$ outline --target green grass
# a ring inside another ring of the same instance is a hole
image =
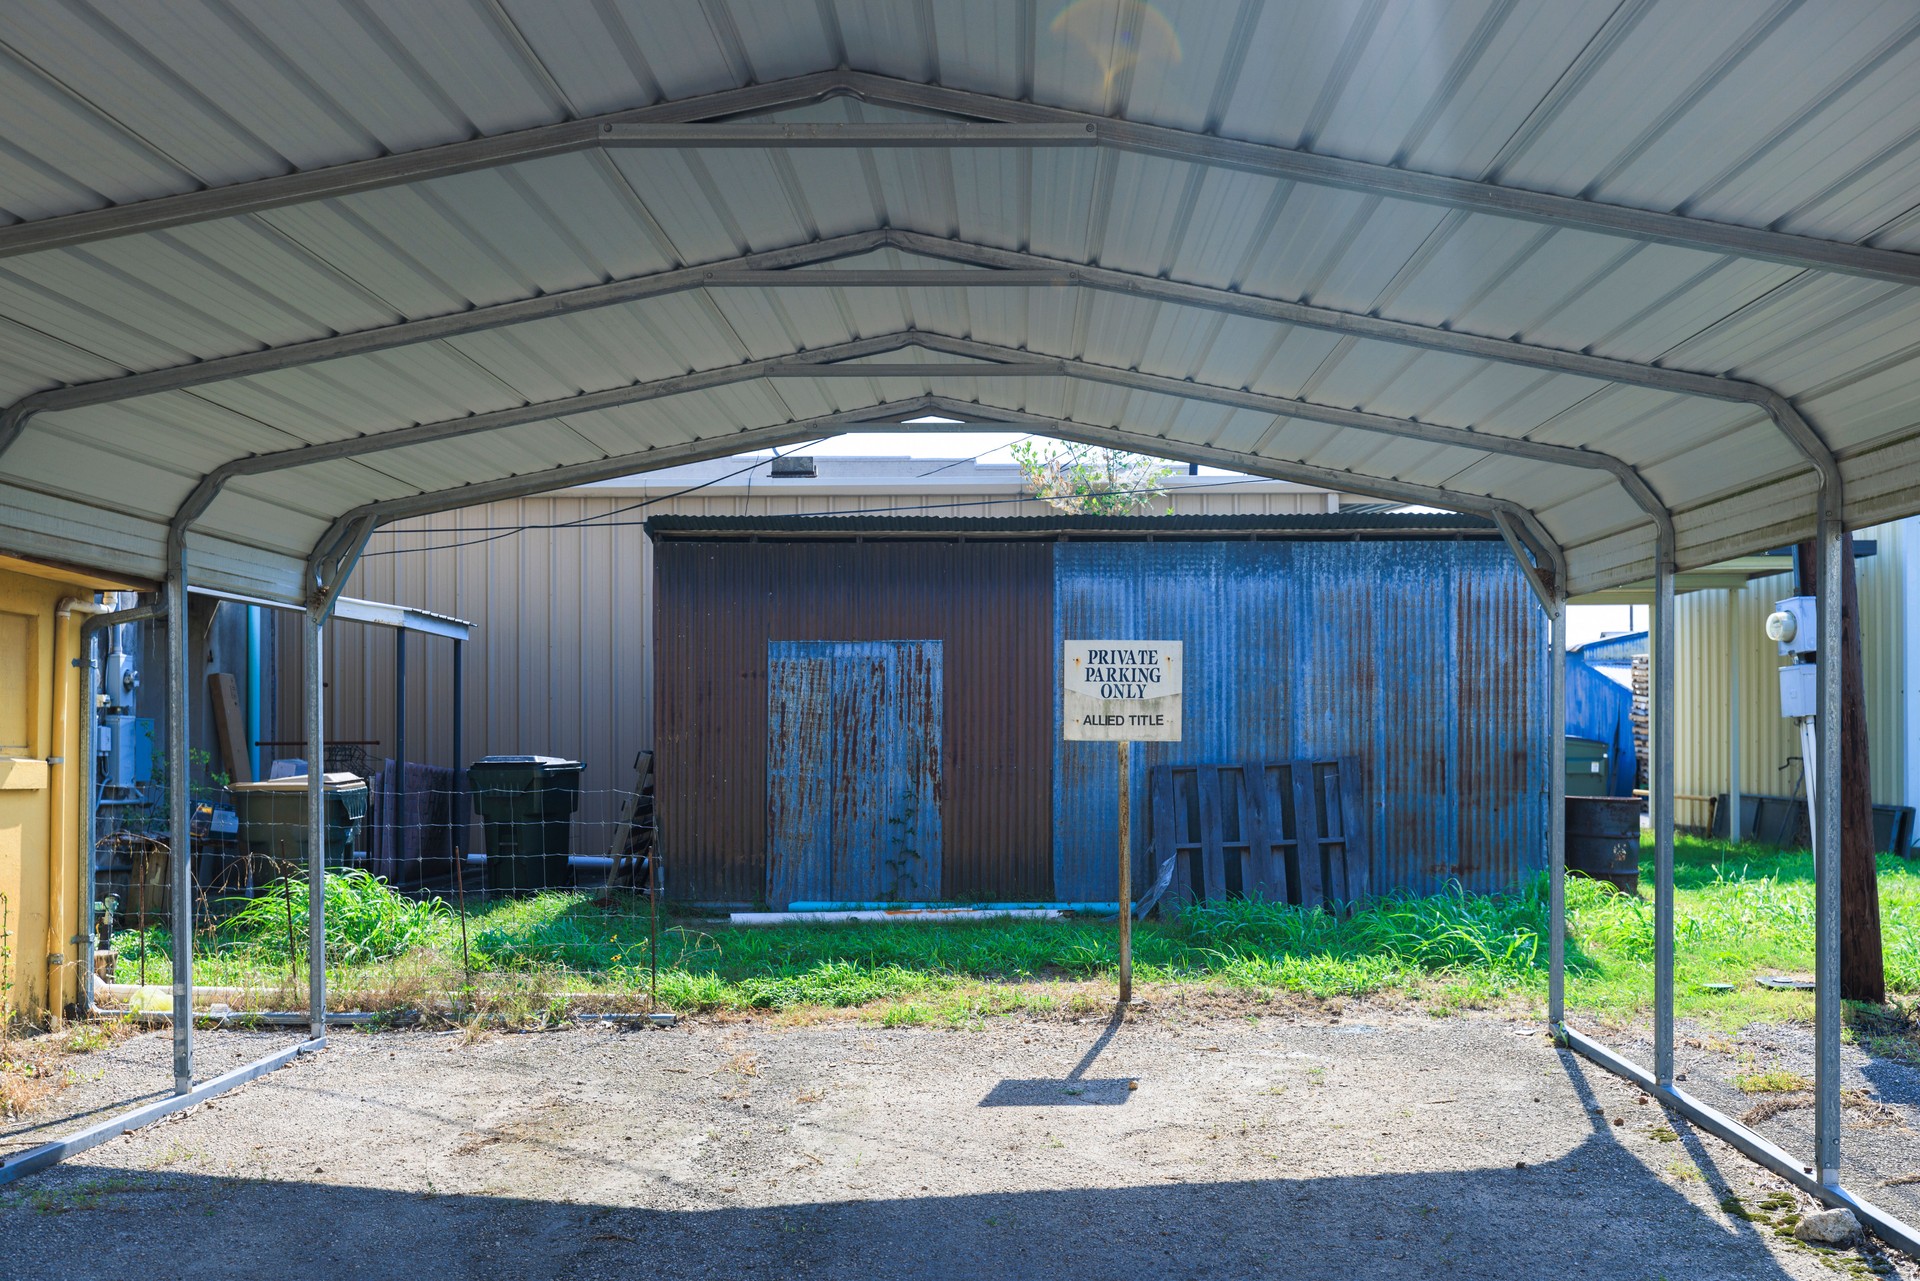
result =
[[[660,985],[663,1003],[688,1011],[870,1007],[893,1025],[965,1020],[1015,1008],[1043,1008],[1082,996],[1060,981],[1109,980],[1118,962],[1113,924],[1093,919],[786,926],[738,929],[675,917],[662,929]],[[1546,884],[1541,877],[1515,895],[1388,896],[1345,916],[1244,901],[1192,908],[1135,930],[1135,975],[1141,985],[1200,984],[1258,994],[1293,992],[1325,997],[1393,992],[1440,1011],[1492,1002],[1540,1003],[1546,985]],[[1682,1013],[1736,1020],[1806,1017],[1811,994],[1758,988],[1756,974],[1810,971],[1813,894],[1809,856],[1682,838],[1677,854],[1678,1007]],[[644,900],[598,906],[580,894],[545,893],[473,908],[466,924],[476,989],[542,986],[549,991],[645,992],[649,972]],[[328,955],[334,987],[363,992],[457,988],[463,983],[458,916],[443,903],[406,900],[363,873],[328,878]],[[1628,1017],[1646,1008],[1652,985],[1651,890],[1632,898],[1578,877],[1569,882],[1569,1000],[1577,1008]],[[271,892],[247,906],[200,943],[199,982],[207,986],[274,986],[288,974],[287,901]],[[1885,858],[1880,883],[1889,988],[1906,999],[1920,994],[1920,866]],[[165,936],[116,935],[118,981],[134,981],[142,942],[149,944],[148,983],[168,983]],[[295,958],[304,967],[304,893],[293,895]]]

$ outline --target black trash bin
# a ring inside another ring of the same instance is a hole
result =
[[[476,809],[485,824],[487,855],[487,886],[489,890],[528,891],[567,886],[572,817],[577,807],[582,762],[538,755],[495,755],[482,758],[469,766],[468,779]]]
[[[252,880],[259,881],[296,874],[306,867],[308,779],[304,774],[256,782],[231,784],[229,789],[239,821],[239,840],[249,856]],[[369,789],[365,780],[351,773],[327,773],[323,778],[326,832],[325,867],[338,868],[348,865],[353,838],[368,809]]]

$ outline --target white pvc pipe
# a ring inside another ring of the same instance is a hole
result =
[[[796,923],[822,923],[863,921],[886,922],[915,922],[1019,918],[1024,919],[1061,919],[1066,913],[1057,909],[996,909],[952,908],[924,909],[917,908],[898,910],[857,910],[810,912],[733,912],[729,919],[733,925],[774,925]]]

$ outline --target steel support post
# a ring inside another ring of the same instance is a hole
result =
[[[405,878],[407,803],[406,787],[407,749],[408,648],[406,628],[402,627],[394,630],[394,650],[395,672],[394,705],[395,758],[391,789],[393,804],[386,823],[388,847],[396,879]]]
[[[319,1041],[325,1034],[326,972],[324,915],[326,828],[325,797],[325,750],[322,653],[325,620],[324,613],[309,609],[303,623],[303,672],[307,783],[307,819],[309,926],[309,1036]]]
[[[1729,841],[1737,842],[1743,839],[1741,765],[1742,704],[1741,651],[1743,640],[1739,620],[1740,588],[1728,588],[1727,593],[1727,615],[1729,635],[1728,668],[1728,804],[1727,837]]]
[[[185,1095],[192,1090],[192,871],[190,843],[190,624],[187,597],[187,557],[183,540],[174,539],[165,584],[167,612],[167,798],[171,887],[173,1073],[175,1094]]]
[[[1123,738],[1118,744],[1118,893],[1119,1002],[1123,1007],[1131,1002],[1132,976],[1131,940],[1132,926],[1131,847],[1131,743]]]
[[[458,781],[461,776],[463,752],[464,670],[464,642],[456,639],[452,643],[451,674],[452,698],[451,718],[452,758],[449,763],[454,777],[454,793],[447,806],[450,829],[448,847],[450,857],[456,861],[464,858],[463,848],[466,840],[465,813],[462,806],[465,794]],[[455,874],[464,874],[461,868]]]
[[[1557,1031],[1565,1019],[1565,957],[1566,803],[1566,596],[1556,587],[1550,609],[1549,676],[1548,814],[1547,818],[1550,915],[1549,962],[1549,1022]]]
[[[1674,1078],[1674,972],[1675,682],[1676,676],[1674,548],[1664,537],[1656,553],[1650,663],[1651,767],[1652,818],[1655,842],[1655,1077],[1660,1084],[1669,1085]]]
[[[1817,766],[1809,770],[1816,871],[1816,959],[1815,1164],[1822,1184],[1837,1186],[1840,1177],[1841,905],[1842,857],[1841,760],[1843,559],[1846,549],[1845,531],[1835,501],[1823,504],[1817,540],[1818,578],[1816,587],[1818,628]]]

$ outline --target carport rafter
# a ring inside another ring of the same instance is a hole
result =
[[[1104,445],[1231,469],[1323,488],[1346,489],[1396,501],[1445,507],[1483,515],[1497,522],[1507,520],[1541,572],[1556,584],[1566,582],[1567,565],[1563,549],[1531,510],[1514,502],[1385,478],[1361,476],[1341,470],[1289,462],[1160,437],[1143,438],[1136,434],[1028,412],[989,407],[947,396],[931,395],[925,398],[923,412],[965,416],[989,408],[998,426],[1019,426],[1087,444]],[[1117,433],[1121,439],[1096,437],[1093,433]],[[990,424],[976,422],[968,425],[977,429]]]
[[[212,220],[599,147],[1014,146],[1092,145],[1315,185],[1336,187],[1543,224],[1914,285],[1920,283],[1920,255],[1442,175],[1151,124],[843,69],[458,142],[127,204],[24,222],[0,228],[0,257]],[[699,122],[796,106],[839,95],[929,113],[935,118],[912,124],[792,125],[731,121],[703,125]],[[994,131],[995,126],[1021,126],[1025,132]]]
[[[171,524],[174,539],[183,538],[229,480],[480,433],[748,381],[760,377],[989,377],[1057,375],[1430,443],[1605,472],[1614,478],[1655,523],[1664,547],[1672,548],[1673,528],[1667,508],[1634,469],[1619,459],[1599,452],[1346,409],[1072,360],[1040,357],[1016,349],[917,331],[905,331],[777,358],[541,402],[235,460],[207,474],[177,512]],[[953,365],[861,365],[846,362],[915,346],[973,362]],[[1456,505],[1473,497],[1460,491],[1442,490],[1450,499],[1419,499]]]
[[[0,454],[4,453],[35,415],[85,408],[314,365],[328,361],[426,343],[681,293],[706,286],[716,269],[766,271],[827,262],[884,247],[891,241],[887,231],[869,231],[821,239],[793,246],[743,255],[722,263],[695,265],[455,312],[84,383],[72,384],[29,394],[0,411]]]
[[[801,353],[688,373],[524,405],[234,459],[205,474],[174,515],[171,527],[183,533],[197,521],[229,481],[239,476],[260,474],[428,443],[747,382],[811,356],[821,360],[848,359],[885,354],[914,345],[911,333],[854,340]]]
[[[1605,472],[1613,476],[1671,545],[1674,533],[1670,511],[1637,471],[1619,458],[1598,451],[1544,443],[1475,430],[1319,404],[1276,395],[1231,388],[1069,359],[1059,361],[1063,375],[1143,392],[1193,400],[1429,443]],[[975,341],[922,333],[917,339],[926,349],[982,359],[1004,358],[1019,354],[1012,349]]]
[[[932,413],[968,415],[986,408],[994,420],[912,425],[915,429],[937,431],[1021,427],[1088,444],[1157,452],[1174,458],[1322,487],[1370,494],[1390,500],[1442,506],[1492,517],[1503,514],[1519,524],[1533,554],[1564,579],[1564,554],[1531,511],[1512,502],[1413,483],[1273,459],[1020,411],[1006,411],[932,394],[886,404],[738,432],[678,446],[646,451],[364,505],[341,516],[316,544],[316,568],[322,553],[338,565],[341,550],[350,547],[355,558],[374,526],[398,520],[694,462],[818,438],[823,432],[899,431],[908,415]]]
[[[1503,339],[1073,262],[894,228],[845,235],[710,263],[240,354],[32,393],[0,412],[0,453],[4,453],[36,414],[89,407],[449,338],[700,289],[729,288],[1087,287],[1140,298],[1422,349],[1758,407],[1812,459],[1825,448],[1786,396],[1750,381]],[[961,270],[818,269],[814,266],[885,247],[967,265]]]

